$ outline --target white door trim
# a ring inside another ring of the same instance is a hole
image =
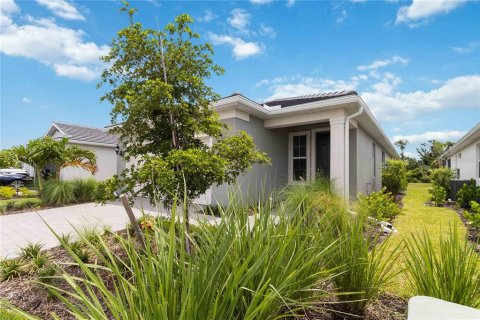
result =
[[[311,157],[311,145],[310,141],[311,135],[311,131],[301,131],[299,132],[290,132],[288,139],[288,180],[289,184],[301,184],[305,182],[301,181],[297,181],[293,180],[293,149],[292,151],[293,143],[293,136],[301,136],[306,135],[306,162],[307,160],[306,168],[307,170],[306,175],[307,183],[310,179],[310,175]]]

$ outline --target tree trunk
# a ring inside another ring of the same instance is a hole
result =
[[[43,188],[42,173],[40,169],[41,168],[34,168],[36,177],[37,177],[37,180],[39,192],[40,192],[44,189]]]

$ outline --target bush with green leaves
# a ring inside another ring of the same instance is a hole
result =
[[[443,206],[445,202],[447,192],[442,186],[436,185],[434,185],[428,189],[428,191],[430,195],[430,201],[436,206]]]
[[[19,188],[19,190],[21,194],[22,197],[28,197],[32,196],[33,192],[28,188],[26,187],[23,187]]]
[[[427,166],[422,165],[408,170],[408,182],[415,183],[427,183],[431,182],[431,178],[430,175],[431,173],[428,166]]]
[[[0,212],[15,211],[23,210],[25,209],[36,208],[41,207],[43,203],[41,199],[37,198],[23,198],[21,199],[13,199],[6,202],[0,203]]]
[[[65,205],[78,202],[75,193],[75,186],[72,181],[67,181],[53,180],[53,179],[45,182],[41,195],[42,201],[47,205]]]
[[[74,192],[76,199],[77,202],[89,202],[94,201],[96,200],[97,190],[97,181],[92,178],[88,178],[90,179],[78,179],[72,180],[72,183],[74,187]]]
[[[367,218],[359,216],[355,219],[352,219],[341,227],[339,231],[340,236],[339,243],[332,260],[332,267],[340,267],[341,274],[332,279],[337,287],[338,292],[351,292],[356,294],[350,295],[339,295],[340,300],[352,302],[345,304],[347,311],[356,314],[361,314],[365,307],[369,302],[374,301],[387,286],[391,284],[392,279],[396,275],[394,266],[399,253],[392,251],[387,255],[386,250],[387,246],[383,244],[379,244],[377,237],[371,237],[365,234],[365,227],[367,227]]]
[[[431,183],[435,186],[439,186],[443,188],[446,192],[446,196],[449,194],[451,189],[450,182],[455,176],[455,171],[447,167],[443,167],[441,168],[437,168],[432,170],[430,175],[431,179]]]
[[[397,159],[389,159],[385,164],[382,173],[382,183],[386,190],[394,195],[396,195],[406,190],[408,184],[407,163],[406,161]]]
[[[21,258],[27,260],[31,260],[38,256],[44,246],[45,245],[39,242],[34,243],[30,242],[24,247],[20,248],[20,254],[19,254]]]
[[[407,242],[406,261],[406,270],[410,284],[415,294],[433,297],[475,308],[480,308],[480,282],[478,276],[480,273],[479,257],[467,240],[460,237],[456,225],[451,227],[447,235],[440,237],[440,243],[438,247],[434,246],[427,232],[420,235],[415,235]]]
[[[25,263],[20,259],[7,259],[9,260],[4,259],[6,260],[0,260],[0,282],[6,281],[19,276],[22,275],[24,266]]]
[[[473,201],[480,202],[480,186],[476,187],[476,182],[473,178],[469,183],[464,183],[463,185],[457,193],[457,204],[462,208],[469,208],[470,206],[471,201]]]
[[[0,188],[0,197],[1,199],[5,199],[7,200],[12,198],[16,195],[16,191],[15,188],[8,186],[3,186],[1,187]]]
[[[387,192],[385,187],[381,190],[376,192],[372,192],[370,195],[366,195],[359,193],[357,202],[356,209],[361,216],[366,216],[374,218],[380,220],[388,220],[393,218],[402,212],[399,206],[394,200],[391,193]]]
[[[470,212],[466,211],[464,211],[464,217],[468,220],[471,225],[472,226],[476,228],[480,228],[480,205],[479,203],[475,201],[471,201],[470,204]]]

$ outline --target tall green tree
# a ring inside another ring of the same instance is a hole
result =
[[[3,149],[5,150],[0,150],[0,168],[21,168],[21,163],[18,159],[17,155],[9,149]]]
[[[428,142],[422,143],[420,148],[417,148],[417,152],[420,160],[422,164],[428,166],[433,169],[434,168],[439,168],[441,165],[441,161],[440,157],[447,149],[453,145],[453,142],[448,141],[443,143],[437,140],[429,140]]]
[[[405,157],[404,152],[406,147],[408,143],[408,140],[402,139],[395,141],[395,145],[400,149],[400,155],[402,160],[405,160]]]
[[[37,182],[40,190],[43,190],[43,181],[42,172],[47,165],[54,165],[56,170],[56,178],[59,178],[60,172],[64,167],[78,167],[88,171],[93,174],[97,171],[96,160],[96,154],[90,150],[83,148],[69,145],[67,137],[57,141],[49,136],[31,140],[25,145],[14,146],[11,151],[17,156],[20,161],[34,167]]]
[[[111,131],[121,138],[126,160],[134,158],[134,163],[121,174],[122,185],[134,196],[147,196],[153,204],[161,200],[170,206],[176,194],[191,200],[197,197],[213,185],[234,182],[237,176],[245,172],[255,163],[265,163],[269,161],[266,155],[256,149],[252,138],[244,132],[225,135],[226,126],[222,124],[211,105],[220,97],[205,81],[213,76],[223,75],[224,70],[213,62],[213,49],[211,44],[201,40],[199,35],[191,30],[192,18],[185,14],[179,15],[174,22],[167,24],[162,31],[145,28],[139,23],[134,21],[135,10],[125,3],[121,11],[128,15],[129,25],[120,31],[112,43],[110,52],[103,59],[109,67],[103,71],[100,85],[110,89],[100,100],[110,102],[113,106],[111,113],[112,123],[116,125]],[[209,146],[201,141],[200,136],[212,138],[213,145]],[[188,212],[184,212],[186,219],[188,229]]]

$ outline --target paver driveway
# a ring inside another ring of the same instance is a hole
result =
[[[98,229],[108,226],[114,231],[120,230],[125,228],[129,221],[124,209],[120,203],[112,203],[104,205],[98,205],[94,203],[88,203],[69,206],[42,210],[30,212],[0,216],[0,258],[12,258],[17,256],[20,247],[23,247],[30,242],[40,242],[44,244],[44,249],[52,248],[59,245],[58,241],[47,225],[48,225],[59,234],[65,234],[69,233],[75,235],[75,229],[80,230],[94,227]],[[137,217],[142,217],[141,207],[145,214],[159,215],[157,210],[141,203],[137,201],[134,207],[134,212]],[[213,222],[219,218],[197,214],[193,218],[192,224],[197,220],[204,219]],[[159,213],[163,216],[167,213]]]

